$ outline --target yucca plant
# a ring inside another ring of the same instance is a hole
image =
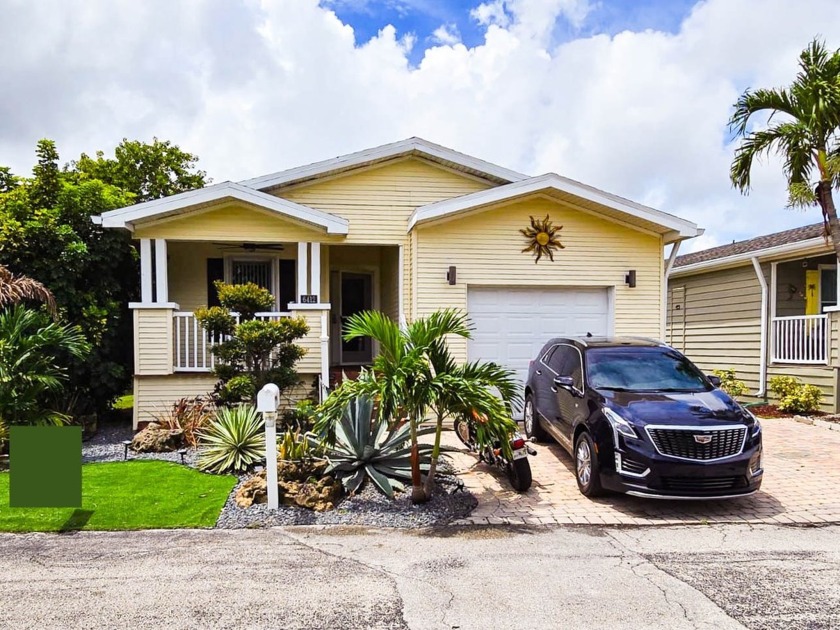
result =
[[[307,439],[307,435],[299,430],[287,429],[285,432],[277,437],[278,459],[285,461],[298,462],[313,459],[322,449],[319,445]]]
[[[199,431],[199,454],[198,465],[200,469],[214,473],[241,472],[265,458],[264,421],[252,405],[239,405],[234,407],[220,409],[215,418],[205,430]]]
[[[390,498],[394,497],[394,490],[405,490],[405,482],[410,482],[412,477],[411,462],[412,447],[409,442],[411,428],[409,424],[389,427],[389,422],[380,416],[373,420],[373,401],[367,397],[358,397],[347,404],[341,419],[335,426],[335,443],[326,449],[326,458],[330,462],[324,474],[332,474],[341,481],[348,494],[357,491],[367,476],[378,489]],[[432,445],[422,444],[418,448],[421,470],[428,471],[431,457]],[[417,430],[417,436],[435,432],[434,428]],[[316,437],[310,437],[310,442],[317,443]]]

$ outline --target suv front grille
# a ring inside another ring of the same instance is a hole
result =
[[[662,477],[661,482],[664,489],[667,490],[702,496],[704,494],[714,494],[723,491],[732,490],[746,487],[746,483],[743,477],[739,476],[728,476],[726,477],[710,477],[706,478],[686,477]]]
[[[746,432],[746,426],[731,427],[715,429],[705,428],[677,428],[647,427],[646,429],[656,449],[663,455],[691,460],[706,461],[725,458],[737,455],[742,451]],[[707,444],[700,443],[707,437],[711,438]]]

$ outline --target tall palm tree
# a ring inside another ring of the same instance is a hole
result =
[[[27,301],[35,301],[44,303],[51,315],[55,316],[57,311],[55,299],[51,292],[42,283],[23,275],[15,275],[6,267],[0,264],[0,309],[7,306]]]
[[[774,152],[784,159],[784,173],[787,179],[789,191],[789,205],[799,207],[820,205],[826,228],[826,236],[831,236],[836,255],[840,259],[840,228],[831,188],[840,184],[840,145],[838,141],[838,128],[840,124],[840,49],[830,53],[822,42],[815,38],[800,55],[798,73],[793,83],[787,88],[746,90],[735,103],[735,110],[729,122],[730,129],[743,138],[731,165],[730,176],[734,186],[746,195],[750,188],[750,171],[755,158]],[[747,131],[747,124],[754,113],[770,111],[770,119],[767,129]]]
[[[380,352],[369,369],[355,381],[346,381],[330,395],[321,408],[322,416],[318,429],[327,433],[353,397],[362,395],[373,396],[377,402],[379,416],[389,420],[406,418],[409,423],[412,458],[412,501],[416,503],[427,501],[433,492],[436,469],[441,450],[441,437],[444,419],[453,414],[474,413],[486,419],[477,438],[485,445],[497,439],[506,444],[509,433],[517,427],[511,419],[512,407],[518,397],[518,388],[510,372],[492,363],[470,363],[459,366],[451,355],[446,340],[447,336],[470,338],[470,326],[467,317],[452,308],[436,312],[425,318],[418,319],[403,329],[389,317],[377,311],[367,311],[352,316],[346,323],[344,337],[348,340],[360,337],[371,337],[379,342]],[[418,426],[430,415],[434,416],[436,423],[435,440],[426,480],[422,479],[417,438]]]

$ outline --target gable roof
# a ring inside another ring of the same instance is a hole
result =
[[[571,205],[578,205],[581,209],[597,212],[610,218],[630,222],[638,226],[663,235],[667,243],[700,235],[704,232],[694,223],[561,176],[552,173],[525,179],[505,185],[420,207],[415,210],[409,221],[408,230],[412,230],[417,225],[452,217],[464,212],[534,194],[547,194]]]
[[[106,212],[98,217],[94,217],[94,222],[108,228],[121,228],[132,229],[135,223],[147,220],[155,220],[180,214],[227,200],[235,200],[264,209],[290,219],[323,229],[329,234],[347,235],[350,223],[344,218],[261,192],[234,182],[225,182],[218,184]]]
[[[674,272],[683,267],[685,272],[692,268],[705,268],[721,266],[760,256],[786,252],[795,253],[800,250],[805,250],[821,245],[827,247],[824,237],[824,229],[823,222],[809,225],[760,236],[679,256],[674,261]]]
[[[335,175],[355,169],[370,166],[401,157],[421,157],[449,168],[499,184],[504,184],[528,178],[527,176],[517,172],[416,137],[333,158],[255,178],[244,180],[238,183],[251,188],[266,191],[327,176]]]

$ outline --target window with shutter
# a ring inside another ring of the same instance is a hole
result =
[[[253,283],[272,292],[273,292],[272,279],[272,265],[270,260],[231,260],[231,284],[238,284]]]

